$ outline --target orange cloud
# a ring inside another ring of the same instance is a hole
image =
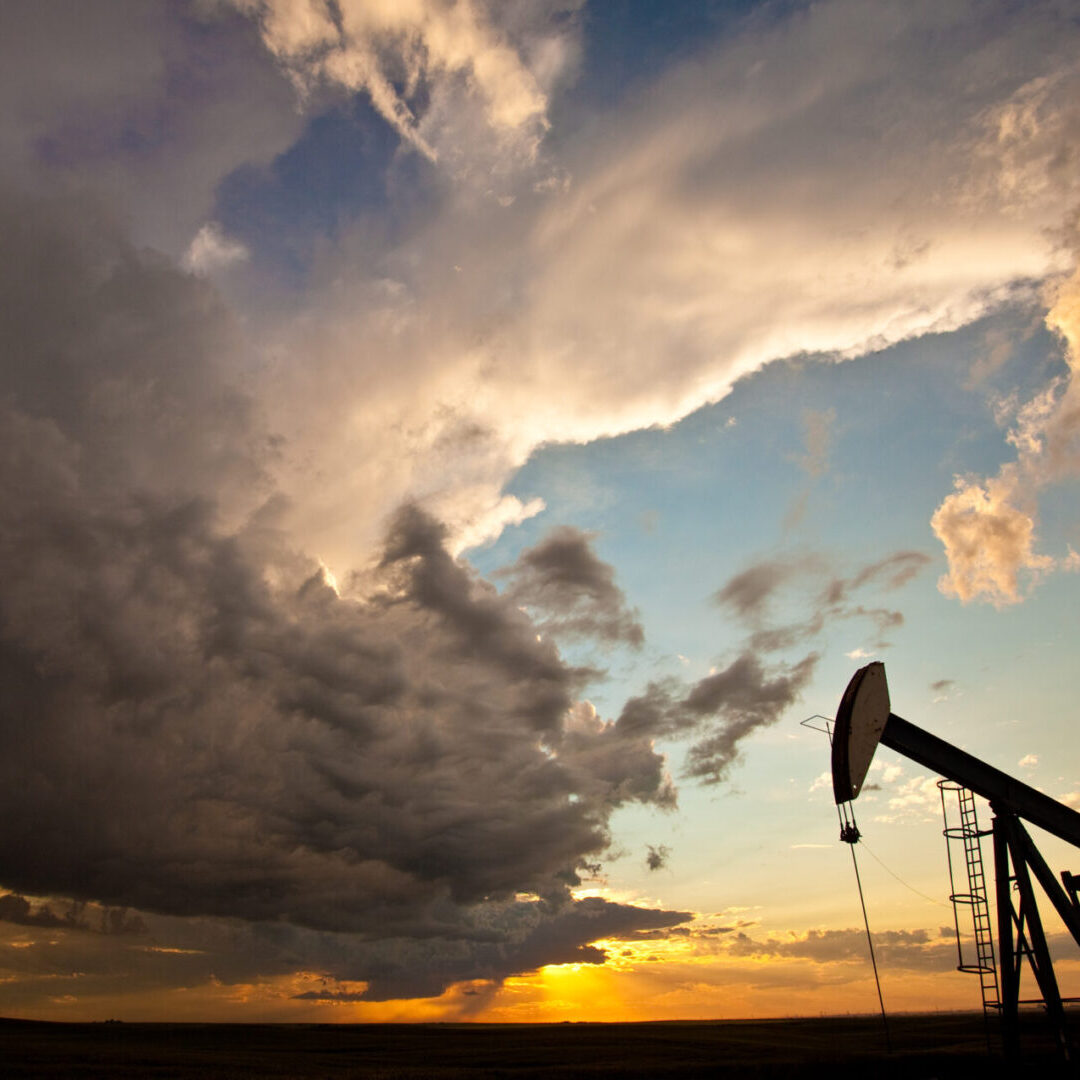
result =
[[[1034,552],[1035,522],[1033,516],[1015,505],[1020,493],[1019,474],[1015,465],[1007,465],[998,476],[985,481],[957,479],[955,492],[944,500],[930,520],[933,531],[943,543],[949,567],[938,583],[940,591],[965,603],[975,599],[983,599],[997,606],[1019,602],[1022,598],[1017,577],[1022,570],[1041,572],[1053,568],[1054,560]]]

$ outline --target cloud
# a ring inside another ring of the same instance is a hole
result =
[[[816,564],[814,559],[793,558],[763,560],[734,575],[714,594],[713,599],[718,605],[730,607],[740,618],[752,620],[761,618],[766,612],[769,602],[782,585],[796,576],[814,568]]]
[[[937,785],[939,778],[932,776],[915,776],[901,780],[887,800],[887,809],[885,813],[877,815],[874,820],[880,822],[925,821],[940,821],[942,813],[941,793]]]
[[[649,844],[647,851],[646,864],[650,871],[655,871],[665,867],[670,856],[670,851],[667,846],[663,845],[654,846]]]
[[[685,774],[711,783],[721,782],[737,759],[743,742],[752,732],[775,723],[797,699],[811,678],[820,657],[813,652],[794,665],[767,670],[753,652],[742,653],[725,668],[703,678],[687,690],[674,683],[650,683],[645,692],[627,701],[614,727],[619,734],[649,738],[696,735],[686,755]]]
[[[268,473],[280,449],[220,358],[237,354],[236,327],[211,287],[151,254],[133,250],[95,206],[8,198],[0,208],[4,248],[0,430],[0,558],[13,569],[0,586],[0,667],[6,688],[0,718],[0,810],[11,823],[0,838],[5,885],[19,892],[177,917],[229,919],[394,942],[393,956],[434,938],[461,943],[455,971],[466,979],[481,961],[470,943],[516,939],[515,912],[530,914],[530,933],[483,970],[559,956],[595,956],[572,934],[633,923],[635,909],[579,908],[569,894],[580,870],[608,848],[610,814],[629,800],[670,806],[673,794],[663,757],[650,742],[587,713],[578,696],[594,672],[569,665],[524,613],[448,552],[446,527],[411,503],[389,521],[379,560],[332,588],[325,569],[281,530],[281,500]],[[369,957],[360,978],[407,995],[444,980],[417,963],[380,979]],[[6,913],[44,926],[48,909],[5,900]],[[540,907],[505,906],[518,891],[545,897]]]
[[[615,583],[613,567],[598,558],[592,548],[592,536],[568,525],[551,530],[536,546],[524,550],[513,565],[498,573],[509,581],[505,596],[514,602],[538,612],[538,626],[550,633],[595,638],[611,643],[623,642],[639,649],[644,641],[644,631],[636,612],[628,608],[624,594]]]
[[[814,652],[780,674],[767,675],[756,657],[743,655],[726,669],[700,681],[685,699],[685,709],[691,713],[715,714],[720,721],[713,731],[690,748],[686,769],[687,775],[715,783],[724,778],[738,755],[741,741],[754,730],[774,723],[799,697],[812,676],[819,658]]]
[[[727,393],[737,379],[775,358],[815,352],[843,358],[927,332],[962,326],[1063,264],[1046,231],[1060,226],[1078,191],[1069,171],[1055,170],[1036,135],[1010,134],[1010,182],[1003,179],[998,115],[1029,81],[1069,69],[1074,29],[1048,2],[986,17],[983,5],[877,5],[882,18],[864,19],[862,5],[840,1],[799,9],[788,22],[759,23],[680,66],[618,110],[584,119],[563,101],[581,127],[544,145],[571,182],[536,192],[533,174],[499,174],[513,203],[476,199],[454,184],[424,186],[424,212],[410,215],[394,190],[395,228],[388,234],[383,206],[345,216],[305,270],[303,302],[259,310],[258,334],[267,358],[261,396],[272,426],[293,449],[276,477],[296,508],[289,528],[339,574],[378,541],[375,524],[404,494],[423,503],[458,536],[497,503],[506,478],[541,443],[589,440],[675,420]],[[1065,76],[1047,86],[1038,115],[1066,124],[1077,100]],[[881,123],[900,99],[920,123]],[[457,140],[466,155],[487,145],[479,135]],[[539,38],[558,31],[541,7]],[[478,96],[462,115],[483,115]],[[1040,161],[1051,174],[1036,183]]]
[[[803,414],[804,438],[804,454],[794,456],[795,462],[808,478],[806,485],[793,502],[785,517],[784,526],[786,531],[794,528],[804,517],[813,482],[827,471],[836,415],[832,408],[820,411],[807,409]]]
[[[65,0],[43,0],[39,3],[4,4],[0,16],[0,158],[6,180],[42,194],[91,189],[129,223],[142,243],[180,256],[212,209],[215,189],[222,177],[243,164],[261,165],[290,146],[302,127],[288,82],[260,46],[252,24],[214,3],[173,4],[163,0],[115,0],[74,11]]]
[[[121,938],[50,925],[47,939],[27,936],[28,927],[12,939],[19,947],[4,949],[5,980],[0,983],[0,1006],[24,1009],[46,1004],[64,981],[82,1000],[159,990],[196,990],[210,985],[243,986],[287,979],[296,988],[290,995],[301,999],[374,1002],[437,996],[453,984],[485,982],[491,988],[510,975],[528,972],[549,963],[602,964],[607,955],[592,942],[630,940],[653,933],[665,934],[693,917],[688,912],[638,908],[593,896],[557,907],[535,900],[492,903],[479,910],[471,938],[405,939],[316,931],[280,922],[259,923],[206,919],[178,919],[148,914],[138,936]]]
[[[14,893],[0,894],[0,921],[30,927],[87,931],[104,934],[132,935],[146,933],[146,924],[141,917],[122,908],[111,908],[79,903],[69,904],[69,909],[62,917],[55,914],[48,904],[40,903],[35,907],[27,898]],[[91,916],[96,916],[96,924],[91,921]]]
[[[957,685],[954,679],[938,679],[929,684],[929,688],[933,694],[932,703],[936,704],[948,700],[957,690]]]
[[[865,931],[853,929],[820,930],[812,929],[802,934],[792,933],[787,939],[771,937],[765,940],[755,940],[741,930],[731,941],[729,948],[733,955],[750,957],[807,960],[816,964],[851,963],[865,963],[868,957]],[[927,929],[879,931],[873,934],[875,953],[880,963],[894,969],[940,971],[953,970],[956,960],[955,934],[952,928],[943,927],[935,931]]]
[[[1006,440],[1017,449],[1017,461],[1005,463],[993,478],[956,477],[954,493],[946,497],[931,518],[932,528],[943,544],[950,569],[938,581],[941,592],[965,602],[982,601],[1000,607],[1023,601],[1022,575],[1034,586],[1053,569],[1073,569],[1073,550],[1059,560],[1036,550],[1038,494],[1043,488],[1080,473],[1080,383],[1075,376],[1080,362],[1080,270],[1059,285],[1045,322],[1062,338],[1068,374],[1055,377],[1031,400],[1019,407]]]
[[[772,603],[784,586],[791,582],[811,580],[827,571],[827,563],[822,557],[814,555],[792,556],[762,560],[737,573],[713,595],[713,602],[730,608],[754,629],[748,640],[752,651],[765,653],[785,650],[819,635],[828,623],[841,619],[867,619],[875,626],[878,638],[874,648],[880,650],[889,644],[881,639],[887,631],[903,625],[904,615],[896,610],[853,603],[853,594],[866,589],[892,591],[908,584],[931,559],[925,553],[899,550],[861,568],[849,577],[832,577],[810,602],[814,610],[803,620],[779,626],[763,625]],[[850,656],[871,655],[860,647],[846,654]]]
[[[249,253],[243,244],[226,236],[218,223],[212,222],[202,226],[196,234],[183,258],[182,263],[186,268],[197,274],[208,274],[249,258]]]
[[[1031,768],[1037,766],[1039,762],[1039,756],[1035,754],[1026,754],[1018,762],[1019,767],[1024,768]]]
[[[803,415],[805,452],[797,461],[798,465],[810,478],[817,478],[827,470],[828,457],[832,439],[832,428],[836,418],[835,409],[820,410],[805,410]]]
[[[1035,523],[1029,498],[1023,488],[1023,478],[1014,466],[1004,466],[998,476],[985,480],[956,478],[956,491],[945,499],[931,518],[931,526],[944,547],[950,570],[938,580],[940,592],[963,601],[984,600],[998,607],[1022,601],[1018,577],[1023,570],[1037,576],[1053,568],[1053,558],[1034,551]],[[1016,502],[1030,504],[1027,511]]]
[[[892,553],[875,562],[862,567],[849,579],[837,578],[830,582],[823,592],[826,601],[831,604],[846,600],[849,594],[871,583],[889,591],[902,587],[915,577],[932,559],[923,552],[905,550]]]
[[[480,3],[448,5],[435,0],[392,6],[372,0],[345,0],[333,6],[308,0],[232,0],[237,9],[257,19],[265,46],[286,68],[305,99],[327,86],[366,94],[379,115],[415,150],[460,178],[491,173],[533,164],[547,127],[548,94],[576,53],[576,22],[564,17],[579,5],[565,2],[510,8]]]

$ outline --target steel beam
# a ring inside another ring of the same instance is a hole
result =
[[[890,713],[881,738],[881,743],[934,771],[959,783],[992,802],[996,802],[1033,824],[1080,848],[1080,814],[1031,787],[894,714]]]

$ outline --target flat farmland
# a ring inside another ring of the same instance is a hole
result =
[[[857,1076],[865,1069],[874,1078],[932,1078],[1017,1076],[1002,1063],[996,1039],[989,1046],[980,1014],[927,1014],[890,1017],[892,1052],[887,1052],[879,1017],[831,1017],[781,1020],[635,1023],[348,1025],[54,1023],[0,1019],[0,1060],[5,1078],[224,1078],[352,1077],[385,1080],[460,1080],[467,1078],[658,1078],[722,1077],[787,1078]],[[1024,1076],[1035,1066],[1040,1077],[1077,1075],[1060,1062],[1038,1013],[1024,1016]],[[1080,1032],[1077,1015],[1071,1015],[1075,1038]]]

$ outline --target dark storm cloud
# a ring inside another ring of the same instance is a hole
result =
[[[231,920],[180,919],[148,915],[144,934],[121,941],[96,934],[76,933],[65,927],[50,928],[47,938],[27,941],[23,930],[17,948],[3,948],[0,969],[14,980],[0,980],[0,1009],[49,1000],[68,986],[82,997],[200,986],[211,980],[227,985],[248,984],[301,972],[316,974],[323,984],[297,995],[302,999],[379,1001],[439,994],[455,982],[482,980],[494,985],[513,974],[527,972],[549,963],[603,963],[607,954],[591,942],[667,935],[691,917],[688,912],[642,909],[594,897],[554,907],[541,900],[490,903],[474,911],[485,930],[471,939],[399,939],[317,931],[282,923],[242,923]]]
[[[12,893],[0,895],[0,921],[23,926],[77,930],[106,934],[142,934],[145,930],[145,922],[138,914],[129,912],[124,909],[104,907],[82,903],[70,903],[62,916],[56,914],[50,905],[43,902],[35,905],[28,898]]]
[[[645,745],[560,727],[580,676],[536,637],[521,614],[434,548],[401,567],[394,598],[364,607],[305,582],[292,594],[274,595],[245,560],[242,541],[214,536],[203,509],[127,505],[124,522],[66,522],[65,541],[82,550],[66,564],[74,596],[55,589],[46,602],[57,624],[32,626],[4,651],[5,682],[13,688],[5,719],[5,787],[22,809],[0,840],[7,878],[14,887],[174,913],[288,919],[314,927],[433,935],[463,933],[456,906],[521,889],[562,896],[584,857],[607,846],[606,815],[625,798],[656,798],[664,780],[658,756]],[[28,619],[34,556],[23,553],[24,582],[8,590],[14,612]],[[39,535],[36,555],[56,567],[61,555]],[[58,608],[81,604],[81,615],[60,625]]]
[[[549,633],[588,637],[611,643],[622,642],[640,648],[644,641],[644,631],[636,613],[629,608],[622,590],[615,583],[614,568],[597,557],[592,548],[592,536],[568,525],[551,530],[540,543],[522,552],[515,564],[501,572],[510,582],[506,595],[515,602],[540,613],[539,625]]]
[[[670,736],[676,734],[697,736],[687,755],[686,774],[713,784],[722,780],[740,752],[740,743],[755,730],[774,724],[797,699],[812,676],[819,658],[813,652],[794,665],[767,670],[754,652],[744,652],[726,667],[703,678],[688,689],[673,681],[651,683],[642,694],[626,701],[615,728],[629,735]]]
[[[741,742],[755,730],[775,723],[798,698],[812,676],[819,658],[815,652],[782,672],[767,673],[757,657],[751,654],[742,655],[726,669],[700,681],[682,703],[690,714],[716,716],[708,734],[690,747],[686,767],[686,774],[715,784],[723,779],[738,756]]]
[[[413,505],[391,520],[381,561],[346,596],[339,596],[316,561],[296,550],[278,528],[282,506],[268,475],[280,448],[228,371],[244,366],[236,331],[212,289],[149,253],[135,252],[93,202],[0,197],[0,485],[0,675],[5,689],[0,708],[0,857],[4,885],[21,893],[180,917],[220,917],[249,923],[262,972],[308,959],[385,997],[437,992],[453,979],[494,978],[562,959],[599,960],[585,939],[680,920],[682,914],[572,901],[568,890],[608,846],[610,812],[629,800],[671,806],[675,792],[649,734],[622,731],[577,700],[592,671],[568,665],[527,614],[447,552],[444,527]],[[609,569],[572,541],[580,561],[533,559],[556,600],[577,582],[588,593],[586,615],[635,636]],[[64,929],[53,908],[7,897],[5,914],[30,926]],[[511,902],[519,891],[544,898],[530,905]],[[138,928],[120,914],[108,926]]]

